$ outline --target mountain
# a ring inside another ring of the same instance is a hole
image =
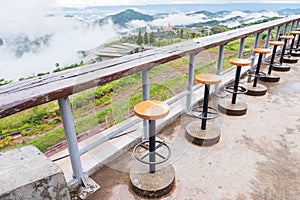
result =
[[[113,23],[121,27],[127,27],[128,22],[135,20],[140,20],[148,22],[153,20],[154,18],[153,16],[141,13],[136,11],[132,9],[128,9],[126,10],[121,12],[117,14],[108,16],[104,18],[99,20],[98,23],[103,24],[105,21],[106,23],[108,19],[111,19]]]
[[[296,14],[300,14],[300,8],[296,8],[298,9],[286,9],[278,10],[278,13],[281,15],[287,15]]]

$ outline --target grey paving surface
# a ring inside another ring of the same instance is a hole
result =
[[[245,101],[249,107],[246,115],[238,117],[226,116],[222,114],[218,119],[209,122],[209,126],[219,126],[222,132],[220,142],[214,146],[205,148],[190,144],[185,137],[185,128],[187,124],[195,119],[185,115],[180,117],[176,122],[157,135],[170,145],[172,152],[170,163],[175,167],[176,181],[175,187],[171,193],[162,199],[270,199],[289,199],[293,200],[300,199],[300,80],[300,64],[293,64],[290,72],[277,72],[281,77],[280,83],[262,83],[268,87],[268,91],[265,96],[259,97],[240,95],[237,101]],[[109,199],[113,200],[122,199],[142,199],[132,192],[129,183],[129,171],[134,159],[130,150],[112,163],[102,168],[91,176],[102,188],[88,198],[89,200],[98,199]],[[215,97],[210,101],[211,105],[216,106],[221,97]],[[229,94],[226,98],[231,98]]]

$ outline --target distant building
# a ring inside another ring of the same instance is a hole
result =
[[[164,31],[173,31],[173,27],[171,25],[169,21],[167,28],[166,26],[164,29]]]

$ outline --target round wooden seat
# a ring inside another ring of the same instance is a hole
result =
[[[230,64],[240,66],[249,66],[251,63],[251,61],[247,59],[239,58],[232,58],[229,60]]]
[[[283,35],[279,37],[281,38],[279,39],[285,39],[290,40],[294,39],[294,36]]]
[[[290,31],[290,34],[295,35],[300,35],[300,31]]]
[[[168,114],[170,110],[169,106],[165,103],[161,101],[155,100],[148,100],[139,103],[134,106],[134,111],[135,115],[143,119],[148,120],[153,120],[160,119],[168,115]]]
[[[271,41],[270,40],[269,45],[279,46],[283,46],[284,44],[284,42],[282,41]]]
[[[271,52],[271,50],[262,48],[255,48],[254,51],[256,53],[263,54],[267,54]]]
[[[222,77],[214,74],[198,74],[195,78],[196,82],[199,83],[212,85],[213,84],[217,84],[221,82],[222,81]]]

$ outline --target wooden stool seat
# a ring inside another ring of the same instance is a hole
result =
[[[214,74],[198,74],[195,78],[196,82],[199,83],[211,85],[213,84],[217,84],[221,82],[222,81],[222,77]]]
[[[300,31],[290,31],[290,34],[295,35],[300,35]]]
[[[170,111],[169,106],[165,103],[161,101],[155,100],[148,100],[139,103],[134,106],[134,111],[135,115],[143,119],[148,120],[153,120],[160,119],[168,115],[169,111]]]
[[[259,48],[255,48],[254,51],[256,53],[263,54],[267,54],[271,52],[271,50],[269,49]]]
[[[270,45],[279,46],[283,46],[284,44],[284,42],[282,41],[270,41],[269,43]]]
[[[294,39],[294,36],[283,35],[279,37],[281,38],[279,39],[285,39],[290,40]]]
[[[239,66],[243,67],[241,66],[249,66],[251,63],[251,61],[247,59],[239,58],[232,58],[229,60],[230,64]]]

